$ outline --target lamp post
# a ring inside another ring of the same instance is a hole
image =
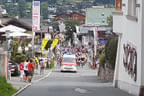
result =
[[[28,44],[28,48],[29,50],[28,51],[28,57],[30,57],[32,56],[29,56],[31,54],[32,55],[31,52],[30,51],[34,52],[30,49],[32,49],[32,44]]]
[[[97,54],[97,39],[98,41],[97,34],[97,27],[94,27],[93,31],[94,33],[94,56],[98,55]]]

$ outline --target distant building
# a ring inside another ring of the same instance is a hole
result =
[[[98,6],[94,6],[93,8],[87,8],[86,11],[86,20],[85,24],[87,25],[98,26],[108,26],[107,19],[107,17],[111,16],[113,11],[115,10],[112,8],[105,8],[102,6],[98,7],[100,6],[96,7]]]
[[[66,20],[70,19],[74,20],[78,20],[82,23],[80,24],[84,24],[85,20],[85,16],[84,15],[79,13],[74,12],[72,13],[68,13],[70,14],[65,13],[55,16],[54,20],[56,21],[61,20]]]
[[[6,15],[7,15],[7,13],[6,9],[2,8],[4,7],[4,5],[0,5],[0,14],[1,16]]]

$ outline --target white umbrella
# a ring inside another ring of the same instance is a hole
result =
[[[9,33],[8,36],[11,37],[32,37],[32,35],[31,34],[18,32],[12,32],[14,33]]]
[[[9,26],[5,26],[1,28],[0,27],[0,32],[8,32],[6,31],[13,32],[17,31],[20,32],[25,32],[27,30],[13,25],[7,25]]]

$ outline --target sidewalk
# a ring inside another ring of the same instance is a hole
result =
[[[10,81],[9,79],[8,81],[7,79],[8,83],[12,84],[13,87],[19,90],[19,89],[23,88],[29,84],[30,83],[26,82],[20,81],[20,77],[18,76],[14,77],[16,76],[12,76]],[[37,82],[47,75],[51,72],[51,69],[46,69],[48,70],[45,70],[44,74],[40,74],[42,75],[38,74],[37,69],[35,72],[31,83],[33,83]]]

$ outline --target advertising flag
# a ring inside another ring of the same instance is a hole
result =
[[[48,41],[48,38],[44,38],[42,42],[42,51],[44,51],[44,47],[45,48]]]
[[[58,39],[54,39],[52,43],[51,49],[52,48],[53,50],[56,46],[59,40]]]
[[[33,11],[32,16],[32,30],[35,31],[40,30],[40,1],[33,1],[33,8],[32,13]]]

